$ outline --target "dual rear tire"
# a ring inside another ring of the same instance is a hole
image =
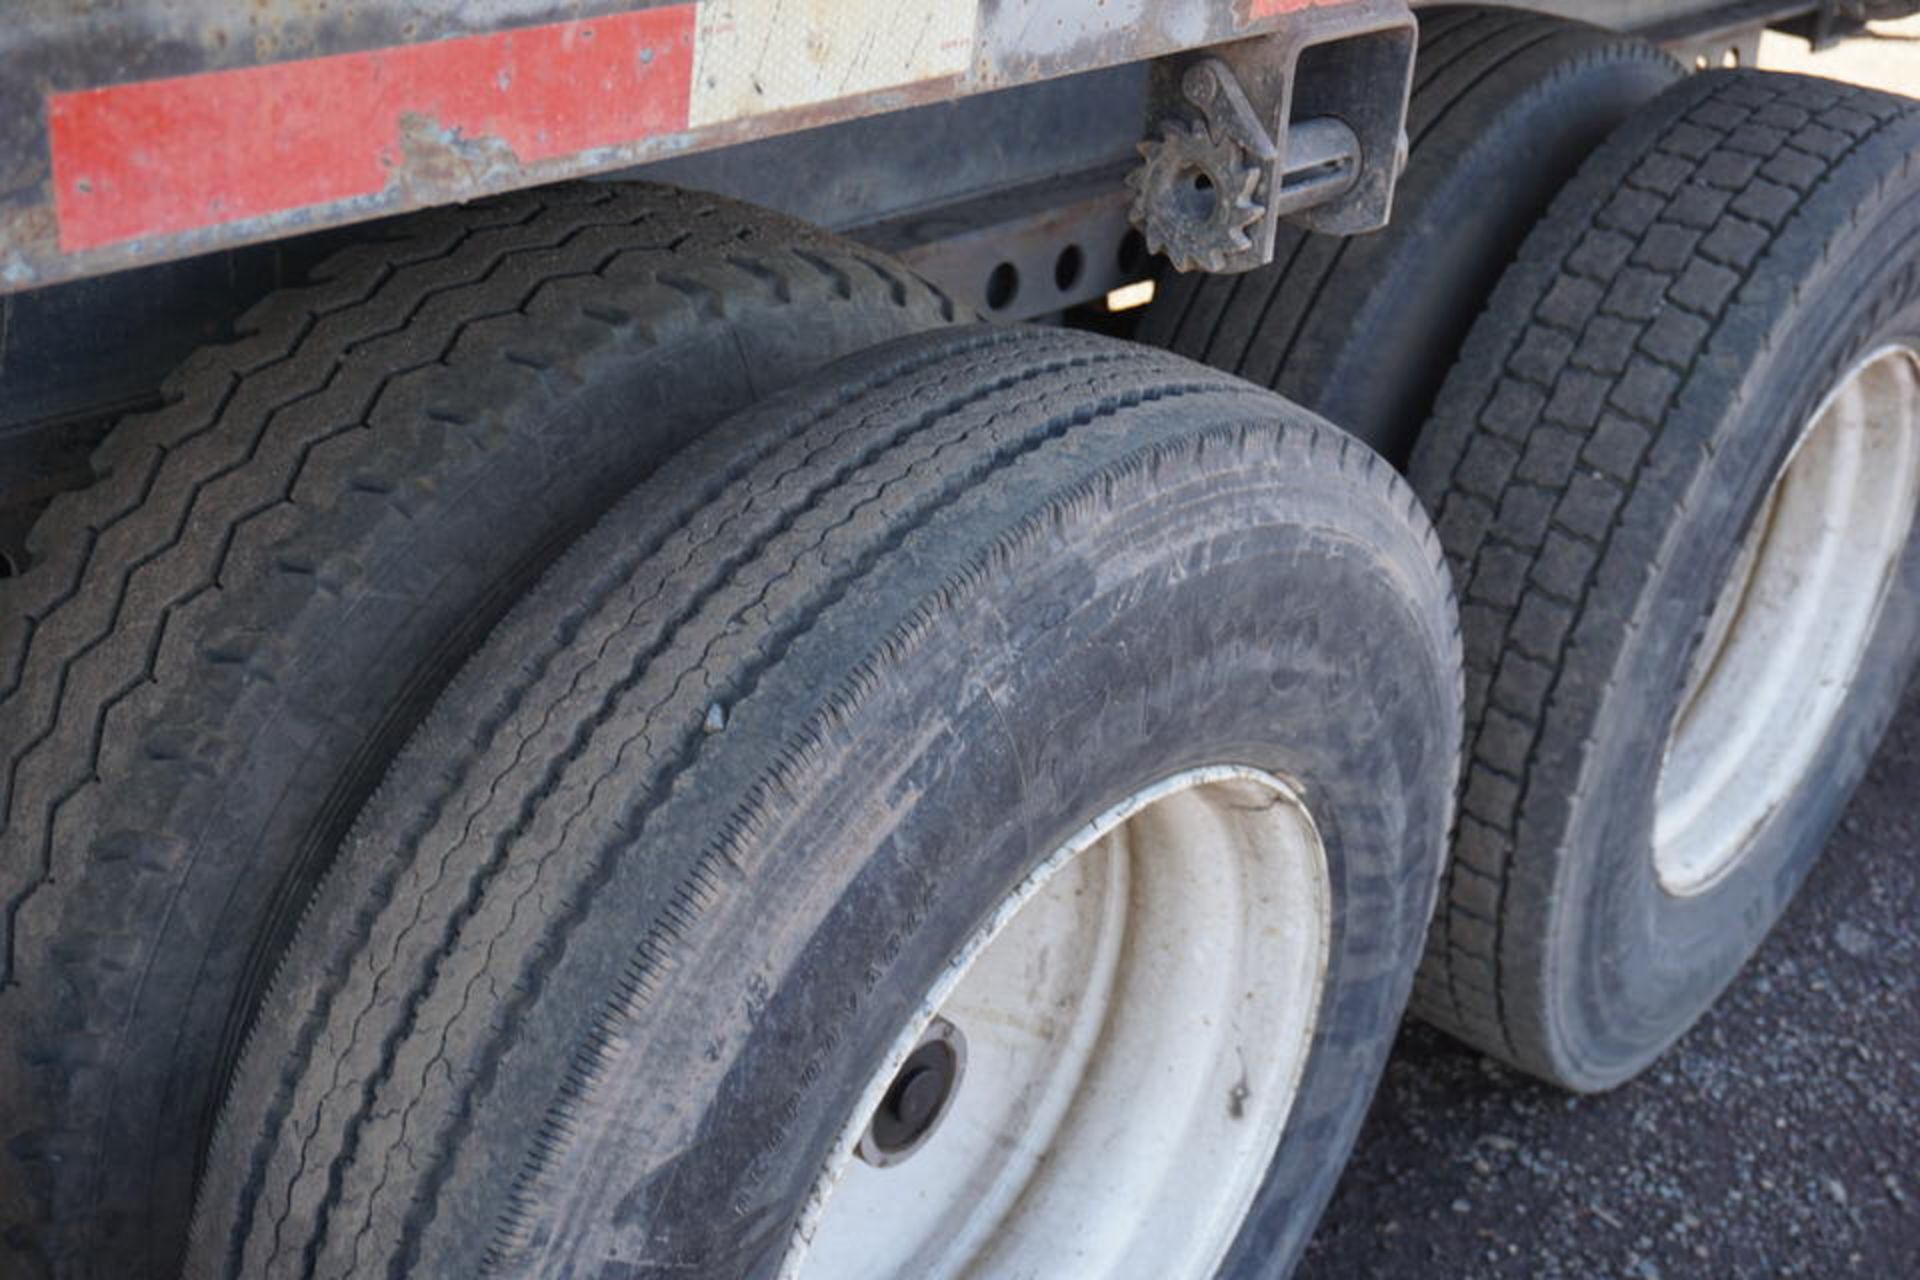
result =
[[[1920,339],[1915,339],[1914,104],[1885,94],[1754,71],[1691,77],[1645,43],[1539,15],[1466,7],[1425,11],[1409,123],[1413,144],[1394,223],[1380,235],[1347,240],[1288,232],[1273,266],[1245,276],[1173,279],[1137,328],[1140,336],[1275,387],[1358,435],[1404,467],[1437,519],[1461,593],[1468,658],[1468,749],[1454,857],[1413,1006],[1424,1017],[1491,1055],[1573,1090],[1603,1090],[1642,1071],[1703,1013],[1780,917],[1861,775],[1913,668],[1920,626],[1913,534],[1920,444]]]
[[[1301,408],[1182,360],[1066,333],[960,331],[880,346],[746,409],[837,355],[953,318],[944,300],[871,256],[777,223],[715,232],[723,207],[613,187],[423,219],[419,237],[350,253],[312,295],[269,303],[244,348],[190,365],[173,408],[110,439],[101,484],[50,514],[5,630],[8,1053],[7,1242],[44,1271],[164,1275],[177,1258],[197,1166],[189,1275],[762,1274],[1264,1274],[1297,1258],[1356,1130],[1409,987],[1440,871],[1461,744],[1460,643],[1440,538],[1381,458]],[[1487,1050],[1577,1089],[1623,1080],[1684,1031],[1778,916],[1879,735],[1920,633],[1913,512],[1920,485],[1920,125],[1892,98],[1738,74],[1684,84],[1615,133],[1541,223],[1466,344],[1411,461],[1465,595],[1469,774],[1418,1007]],[[1669,74],[1654,57],[1497,18],[1448,16],[1461,60],[1533,57],[1537,85],[1601,71],[1625,104]],[[1468,75],[1431,95],[1430,141],[1484,112],[1590,145],[1551,93],[1490,95]],[[1385,239],[1385,277],[1458,293],[1414,240]],[[1291,306],[1285,280],[1220,307],[1209,332]],[[553,552],[634,479],[642,482],[542,578]],[[1316,308],[1289,324],[1347,326],[1348,354],[1360,312]]]
[[[0,1177],[0,1270],[12,1275],[173,1276],[213,1116],[263,989],[329,859],[385,767],[453,672],[545,564],[623,491],[723,416],[848,352],[952,320],[953,304],[886,260],[773,214],[631,182],[591,183],[515,195],[400,220],[322,263],[309,285],[273,294],[247,313],[238,342],[198,353],[166,383],[166,407],[119,424],[98,452],[94,485],[56,500],[31,533],[28,572],[0,581]]]
[[[193,1235],[192,1276],[556,1274],[956,1275],[966,1273],[1268,1275],[1299,1253],[1357,1127],[1407,991],[1440,866],[1458,732],[1457,631],[1439,548],[1405,485],[1360,445],[1283,401],[1180,360],[1081,335],[1017,330],[956,332],[876,349],[714,431],[621,503],[514,611],[404,752],[317,896],[261,1014],[223,1115]]]
[[[1460,730],[1457,626],[1437,541],[1407,486],[1351,439],[1267,394],[1170,357],[1066,334],[978,332],[869,354],[716,429],[713,424],[841,355],[953,319],[951,303],[878,257],[777,218],[661,189],[609,184],[544,192],[415,218],[321,266],[315,285],[261,303],[238,346],[201,353],[170,383],[170,407],[112,433],[94,487],[60,500],[35,529],[33,569],[5,584],[5,859],[4,1240],[22,1274],[148,1276],[193,1275],[516,1273],[641,1260],[730,1274],[825,1241],[808,1274],[828,1275],[839,1221],[867,1240],[847,1166],[886,1110],[920,1119],[874,1071],[920,1048],[957,955],[981,956],[941,1018],[971,1050],[952,1118],[884,1178],[948,1171],[948,1205],[1053,1201],[1054,1215],[972,1216],[967,1248],[937,1263],[946,1218],[893,1240],[908,1269],[993,1258],[1232,1274],[1298,1253],[1352,1138],[1404,1002],[1437,882]],[[636,479],[646,481],[501,624],[560,548]],[[1126,1245],[1118,1258],[1046,1253],[1060,1240]],[[1101,1194],[1064,1193],[1066,1171],[1119,1178]],[[1053,965],[1052,985],[991,975]]]

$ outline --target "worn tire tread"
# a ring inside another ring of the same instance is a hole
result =
[[[49,1190],[44,1177],[59,1165],[98,1159],[89,1099],[139,978],[144,932],[129,885],[175,874],[194,854],[194,783],[225,750],[216,710],[236,698],[235,682],[267,680],[313,626],[312,601],[348,580],[381,542],[435,508],[435,460],[497,450],[502,429],[531,440],[542,423],[497,425],[486,410],[518,389],[566,386],[582,345],[614,341],[658,346],[739,306],[786,308],[824,297],[875,297],[936,324],[956,316],[950,299],[877,258],[778,216],[662,188],[610,183],[551,188],[421,215],[328,258],[305,287],[276,292],[242,317],[238,341],[193,355],[164,385],[162,408],[121,423],[95,453],[96,483],[56,499],[30,534],[31,568],[0,586],[0,1010],[20,1034],[0,1065],[7,1098],[1,1180],[11,1212],[55,1224],[30,1245],[47,1266],[81,1253],[85,1200]]]
[[[1468,736],[1454,853],[1413,1001],[1417,1014],[1478,1048],[1552,1080],[1560,1078],[1525,976],[1538,968],[1547,903],[1526,868],[1551,855],[1530,832],[1552,828],[1545,815],[1574,803],[1586,709],[1605,702],[1610,656],[1618,650],[1620,605],[1654,567],[1654,545],[1672,495],[1651,478],[1677,450],[1713,447],[1675,434],[1668,413],[1717,367],[1750,357],[1752,313],[1775,311],[1765,292],[1783,269],[1774,259],[1801,211],[1837,179],[1873,187],[1902,177],[1848,166],[1857,151],[1914,122],[1916,103],[1823,80],[1766,73],[1716,72],[1693,77],[1623,127],[1591,160],[1522,249],[1468,343],[1416,448],[1410,477],[1435,514],[1461,594],[1468,669]]]

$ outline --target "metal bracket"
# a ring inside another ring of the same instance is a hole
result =
[[[1813,19],[1809,43],[1814,51],[1822,51],[1833,47],[1850,37],[1865,31],[1869,16],[1867,0],[1824,0]]]
[[[1149,138],[1139,146],[1144,162],[1127,179],[1135,194],[1131,215],[1153,249],[1165,253],[1178,269],[1227,273],[1248,271],[1271,262],[1281,219],[1327,234],[1358,234],[1385,226],[1405,152],[1405,119],[1416,39],[1414,20],[1405,0],[1360,0],[1301,11],[1273,33],[1163,60],[1155,65],[1149,100]]]

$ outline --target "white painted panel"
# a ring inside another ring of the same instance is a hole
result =
[[[703,0],[699,12],[689,123],[695,126],[810,105],[967,72],[971,60],[979,0]]]

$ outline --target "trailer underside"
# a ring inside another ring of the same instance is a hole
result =
[[[1257,0],[1233,6],[1135,0],[1089,20],[1040,20],[1038,4],[921,5],[924,31],[946,30],[947,40],[880,42],[892,62],[847,73],[871,5],[821,31],[781,19],[779,5],[547,5],[508,0],[448,12],[390,1],[343,9],[289,2],[256,5],[240,23],[223,4],[140,5],[102,33],[99,20],[53,0],[32,0],[0,34],[0,521],[83,458],[93,425],[150,402],[160,376],[200,343],[224,338],[241,309],[331,251],[335,229],[421,207],[603,172],[651,178],[773,207],[897,254],[983,313],[1020,320],[1088,301],[1142,275],[1147,259],[1131,230],[1124,179],[1146,127],[1152,57],[1388,5]],[[1766,25],[1794,25],[1810,36],[1864,10],[1823,0],[1557,0],[1520,6],[1648,35],[1691,60],[1740,59]],[[882,24],[903,30],[911,17],[890,6]],[[572,92],[599,74],[599,96]],[[752,57],[740,52],[755,31],[764,41]]]
[[[0,33],[0,293],[304,233],[473,196],[637,166],[1113,67],[1302,26],[1337,25],[1350,11],[1393,9],[1368,1],[1250,0],[1232,6],[1148,0],[1065,14],[1014,0],[841,5],[829,18],[792,17],[778,4],[706,3],[548,5],[509,0],[460,7],[457,15],[390,1],[337,10],[290,1],[254,6],[242,23],[222,4],[140,5],[102,33],[98,19],[52,0],[35,0]],[[1564,0],[1523,6],[1688,46],[1835,12],[1832,0]],[[952,185],[907,151],[883,151],[862,166],[936,204]]]

